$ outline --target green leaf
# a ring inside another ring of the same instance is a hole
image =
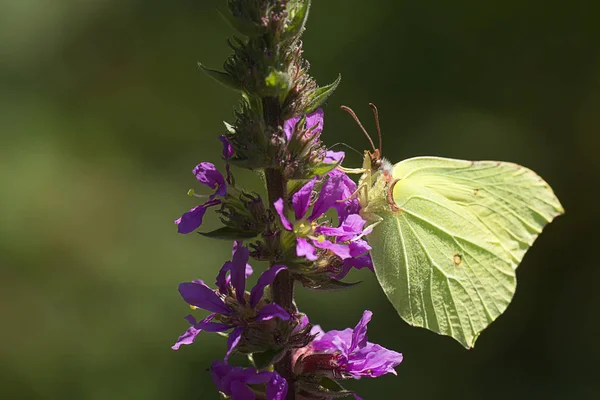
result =
[[[216,81],[227,87],[235,90],[239,90],[241,89],[239,85],[232,76],[225,72],[220,71],[211,69],[206,67],[202,64],[198,63],[199,68],[205,73]]]
[[[311,99],[304,113],[309,113],[315,110],[326,101],[329,97],[335,90],[338,86],[341,80],[341,74],[339,74],[337,79],[329,85],[322,87],[318,89],[312,94]]]
[[[198,232],[203,236],[211,238],[229,240],[237,240],[250,239],[258,236],[258,232],[253,232],[238,230],[228,226],[223,227],[210,232]]]
[[[252,361],[256,369],[260,370],[266,368],[271,365],[277,362],[282,356],[285,349],[284,348],[280,349],[274,350],[273,349],[262,352],[256,352],[252,353]]]
[[[308,177],[311,178],[314,176],[323,176],[325,175],[334,169],[340,164],[338,163],[326,163],[322,162],[322,163],[317,164],[310,169],[310,173]]]
[[[293,2],[288,3],[288,8],[290,12],[290,17],[292,21],[286,30],[286,33],[292,36],[296,35],[302,32],[306,23],[308,17],[311,4],[311,0],[306,1],[293,3]],[[289,6],[295,6],[299,8],[294,9]]]
[[[264,33],[265,29],[263,27],[256,24],[250,21],[236,17],[227,11],[223,11],[217,7],[217,11],[222,18],[234,29],[245,36],[250,37],[256,37]]]

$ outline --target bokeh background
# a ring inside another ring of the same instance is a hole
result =
[[[206,367],[224,354],[224,339],[204,333],[195,344],[174,352],[169,347],[188,324],[183,319],[189,310],[176,291],[179,282],[199,278],[210,281],[230,254],[230,244],[177,233],[172,221],[195,203],[184,194],[196,182],[190,171],[198,161],[209,160],[222,166],[217,135],[223,133],[222,120],[229,120],[239,97],[198,72],[196,61],[218,68],[229,53],[225,40],[232,32],[214,10],[225,1],[209,0],[150,1],[146,0],[1,0],[0,11],[0,399],[218,399]],[[546,229],[519,267],[517,293],[510,308],[480,338],[475,349],[467,352],[452,340],[406,325],[394,312],[369,272],[355,272],[350,278],[364,281],[352,291],[320,294],[298,290],[298,305],[327,330],[353,326],[366,307],[375,313],[368,332],[371,340],[405,353],[397,375],[348,383],[367,399],[433,398],[466,399],[592,399],[600,393],[598,362],[600,355],[598,236],[598,162],[600,115],[600,27],[593,1],[447,0],[315,0],[304,39],[306,56],[319,83],[328,84],[341,72],[342,84],[326,106],[325,143],[343,142],[362,150],[368,143],[350,118],[338,108],[342,103],[354,107],[371,131],[375,131],[367,102],[379,105],[384,133],[384,154],[393,161],[418,155],[515,161],[534,169],[552,185],[568,212]],[[260,181],[251,173],[240,172],[237,178],[259,189]],[[358,165],[361,157],[349,153],[347,163]],[[218,221],[209,216],[208,229]]]

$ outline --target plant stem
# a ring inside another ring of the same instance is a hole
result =
[[[273,301],[285,309],[292,314],[296,313],[296,308],[294,302],[294,281],[289,271],[284,270],[277,275],[272,285],[272,289]],[[271,205],[280,198],[286,199],[287,195],[287,183],[280,170],[275,168],[269,168],[265,170],[265,177],[268,194],[268,198]],[[275,364],[275,369],[288,383],[288,392],[285,400],[295,400],[295,389],[294,376],[292,368],[292,362],[291,351],[287,351],[280,361]],[[263,100],[265,121],[270,129],[277,130],[282,125],[283,121],[280,110],[280,106],[277,99],[267,98]],[[275,265],[275,261],[271,261],[271,265]]]

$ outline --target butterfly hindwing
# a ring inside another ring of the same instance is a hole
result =
[[[456,339],[467,348],[472,347],[479,333],[501,314],[510,303],[516,287],[515,269],[544,226],[564,211],[549,186],[533,172],[516,164],[496,162],[476,162],[430,157],[417,157],[400,162],[392,168],[394,209],[377,213],[381,220],[369,238],[372,246],[371,254],[378,279],[384,291],[403,319],[410,323]]]

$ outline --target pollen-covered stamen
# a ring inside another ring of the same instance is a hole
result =
[[[230,296],[225,297],[224,302],[228,306],[233,310],[233,314],[238,322],[239,321],[249,322],[253,320],[256,314],[256,310],[250,306],[249,298],[249,294],[245,292],[244,297],[246,301],[245,304],[241,304],[238,302],[234,288],[231,288],[230,292],[232,292]]]
[[[298,237],[306,238],[312,235],[318,225],[315,221],[312,222],[304,219],[294,222],[293,229],[294,234]]]

